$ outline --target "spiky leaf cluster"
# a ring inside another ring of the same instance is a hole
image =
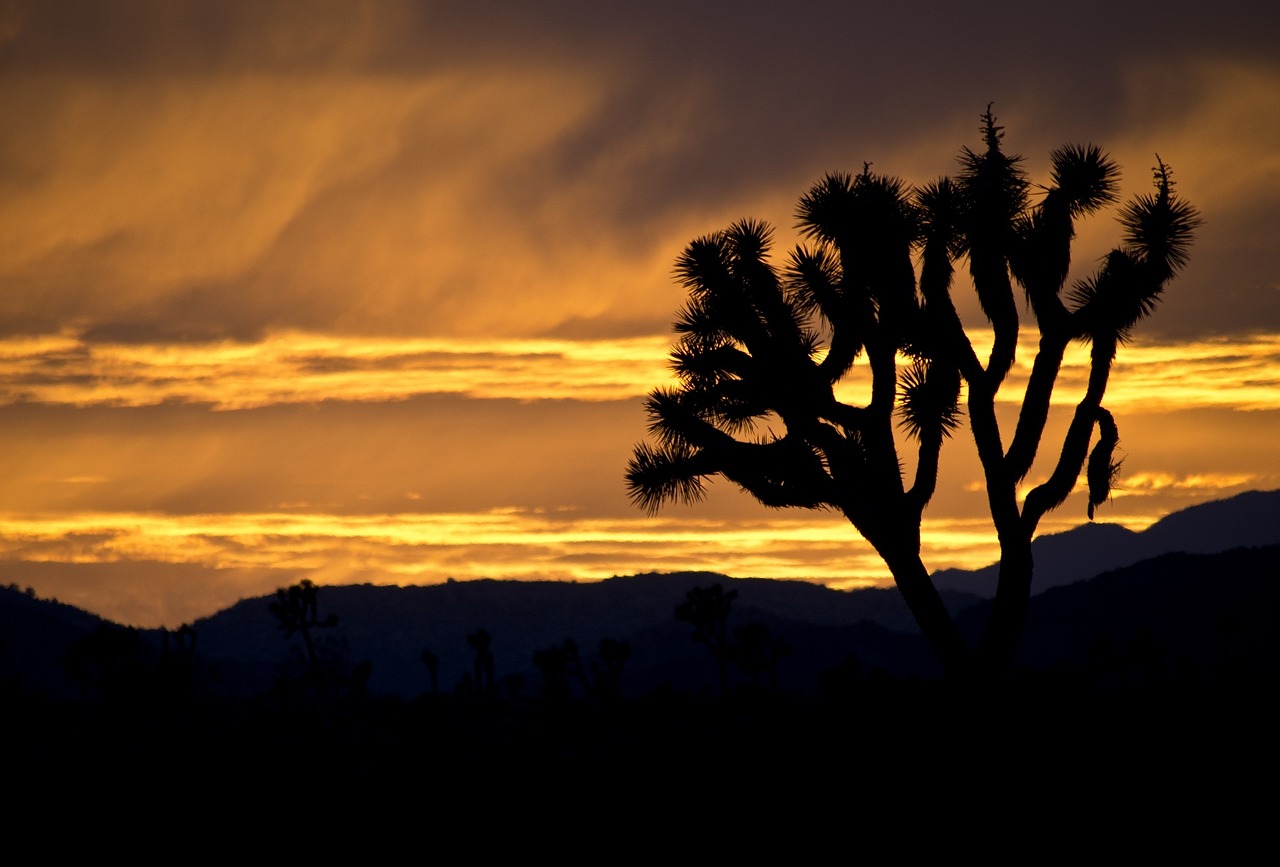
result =
[[[1160,160],[1153,171],[1156,193],[1139,195],[1121,209],[1119,218],[1124,231],[1124,244],[1111,251],[1096,274],[1078,283],[1071,293],[1078,333],[1089,338],[1124,342],[1135,325],[1153,312],[1168,280],[1187,263],[1189,248],[1195,232],[1202,222],[1197,209],[1174,194],[1170,169]]]
[[[692,242],[676,261],[676,276],[690,295],[674,326],[679,336],[669,358],[679,386],[655,391],[646,402],[650,432],[658,447],[638,446],[627,471],[632,500],[650,512],[665,501],[693,501],[703,496],[700,475],[722,474],[768,505],[819,507],[833,505],[832,467],[850,477],[865,473],[865,410],[836,400],[833,389],[870,346],[890,371],[899,350],[915,351],[920,313],[912,256],[921,239],[922,215],[910,189],[897,178],[876,176],[866,166],[860,175],[828,175],[801,199],[798,227],[808,242],[795,248],[780,273],[769,260],[773,232],[766,224],[748,219]],[[938,404],[940,372],[916,389],[909,414],[922,425],[925,407]],[[941,427],[948,430],[957,394],[953,393]],[[894,383],[881,401],[892,412]]]
[[[900,423],[910,436],[918,438],[929,433],[939,436],[948,435],[958,427],[962,416],[959,404],[961,378],[955,367],[941,364],[932,364],[923,359],[917,359],[901,373]]]

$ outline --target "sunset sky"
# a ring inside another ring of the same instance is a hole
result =
[[[715,485],[707,502],[647,516],[628,501],[623,474],[633,446],[645,437],[644,395],[667,380],[672,318],[685,299],[672,267],[687,242],[748,216],[774,225],[780,261],[793,243],[796,199],[827,172],[872,169],[919,185],[955,171],[961,147],[981,147],[980,118],[989,104],[1033,181],[1045,182],[1052,148],[1094,142],[1123,166],[1122,197],[1148,192],[1157,154],[1204,219],[1188,265],[1118,357],[1107,402],[1120,424],[1121,485],[1097,519],[1141,529],[1171,510],[1280,482],[1280,7],[1259,2],[1075,2],[1071,4],[874,2],[399,2],[0,0],[0,584],[17,584],[129,625],[173,627],[292,582],[418,584],[477,578],[592,580],[640,572],[704,569],[739,577],[794,577],[847,588],[889,582],[874,552],[840,517],[766,509],[729,485]],[[945,449],[938,493],[925,515],[925,561],[930,568],[983,566],[996,558],[972,441],[964,431]],[[1120,238],[1113,209],[1080,227],[1073,274],[1084,277]],[[1087,520],[1080,489],[1040,527],[1057,532]],[[1080,392],[1082,346],[1055,395],[1065,405]],[[1035,335],[1026,331],[1009,393],[1029,367]],[[971,297],[957,299],[978,340],[986,324]]]

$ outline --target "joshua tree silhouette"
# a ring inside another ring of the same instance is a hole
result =
[[[192,625],[184,623],[177,630],[161,629],[161,644],[158,665],[159,686],[163,693],[176,697],[182,695],[192,688],[196,669],[196,643],[197,633]]]
[[[421,658],[428,671],[430,685],[431,695],[435,696],[439,694],[439,658],[428,646],[421,651]]]
[[[780,660],[793,652],[792,646],[785,639],[772,635],[767,625],[759,621],[752,621],[732,629],[734,641],[730,648],[730,655],[739,668],[747,675],[753,687],[760,688],[762,678],[767,675],[769,688],[777,688],[777,667]]]
[[[571,639],[566,639],[564,643],[535,651],[532,658],[533,664],[541,672],[543,679],[543,695],[552,703],[562,703],[568,700],[571,694],[570,677],[582,676],[583,669],[575,642]]]
[[[989,681],[1008,671],[1026,618],[1033,569],[1031,542],[1041,517],[1066,501],[1087,461],[1088,515],[1107,499],[1119,465],[1113,456],[1119,433],[1103,400],[1113,360],[1135,325],[1153,311],[1165,286],[1184,265],[1199,218],[1197,209],[1176,197],[1170,169],[1157,155],[1153,193],[1135,197],[1118,211],[1123,237],[1092,276],[1065,290],[1076,221],[1117,201],[1118,166],[1095,146],[1068,145],[1053,151],[1051,180],[1035,195],[1017,157],[1003,153],[1003,131],[988,108],[982,119],[983,150],[961,149],[959,173],[916,188],[864,166],[860,175],[830,174],[800,198],[797,223],[806,238],[780,272],[769,260],[772,229],[750,219],[692,242],[677,260],[677,274],[691,295],[674,326],[680,337],[670,357],[681,384],[651,393],[646,406],[653,443],[638,443],[626,471],[631,500],[651,514],[666,502],[701,500],[704,478],[723,476],[768,506],[840,511],[879,554],[949,677]],[[962,637],[931,580],[920,553],[922,512],[936,491],[941,446],[966,417],[983,469],[990,514],[1001,547],[999,584],[989,620],[975,647]],[[1051,396],[1066,349],[1075,340],[1091,345],[1089,377],[1046,479],[1019,496],[1045,434]],[[997,397],[1015,358],[1020,329],[1015,283],[1021,286],[1038,332],[1038,347],[1011,441],[998,422]],[[952,301],[953,275],[963,259],[994,336],[985,364]],[[897,437],[916,442],[914,477],[906,481]],[[863,374],[866,403],[850,403],[838,385]],[[1089,456],[1094,427],[1100,434]]]
[[[62,662],[68,673],[87,695],[95,695],[106,701],[131,703],[151,694],[154,687],[154,672],[149,648],[136,628],[104,623],[72,642]]]
[[[694,587],[687,592],[685,600],[676,607],[675,616],[678,621],[690,623],[694,628],[693,639],[706,646],[715,660],[719,683],[722,691],[728,691],[728,664],[730,655],[728,621],[732,605],[737,596],[737,590],[726,591],[717,583],[707,587]]]
[[[552,702],[564,702],[571,696],[571,682],[578,682],[586,696],[607,703],[618,699],[619,682],[630,654],[630,646],[628,642],[605,638],[600,641],[589,667],[584,663],[575,641],[570,638],[561,644],[534,651],[533,662],[543,675],[543,693]]]
[[[322,620],[318,615],[318,587],[309,579],[303,579],[300,583],[284,588],[277,589],[275,601],[269,604],[270,611],[276,618],[287,642],[296,633],[302,637],[307,657],[307,678],[318,691],[323,691],[324,674],[313,630],[323,628],[331,628],[337,625],[337,615],[330,614]]]
[[[608,702],[616,700],[619,695],[620,681],[631,652],[630,642],[603,637],[600,641],[591,667],[593,676],[590,692],[601,701]]]
[[[481,696],[492,698],[496,693],[495,677],[495,658],[491,647],[492,643],[492,637],[486,629],[480,628],[466,636],[467,643],[475,651],[474,671],[475,688]]]

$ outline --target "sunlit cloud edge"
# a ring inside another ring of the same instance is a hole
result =
[[[70,335],[0,341],[0,404],[33,403],[76,406],[146,407],[167,403],[195,404],[225,411],[330,401],[385,402],[442,394],[478,399],[610,401],[635,398],[675,381],[667,363],[672,340],[661,335],[609,340],[396,339],[281,332],[254,343],[134,344],[86,343]],[[1280,333],[1176,343],[1137,342],[1124,347],[1113,367],[1108,394],[1110,405],[1151,410],[1209,407],[1255,410],[1280,410]],[[1088,372],[1088,346],[1076,344],[1068,349],[1054,394],[1055,404],[1071,404],[1083,394]],[[1033,355],[1023,352],[1000,396],[1010,403],[1022,393]],[[855,372],[850,384],[837,389],[838,396],[857,403],[862,387]],[[983,345],[987,333],[974,332],[975,345]]]

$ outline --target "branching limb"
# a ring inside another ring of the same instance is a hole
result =
[[[1018,312],[1008,267],[1008,257],[1015,242],[1015,225],[1026,204],[1028,183],[1019,166],[1022,157],[1005,155],[1001,146],[1003,131],[988,108],[983,118],[986,150],[980,154],[965,148],[962,160],[963,169],[958,180],[961,193],[962,221],[971,273],[980,304],[994,330],[994,341],[986,370],[989,386],[993,393],[998,390],[1014,360],[1018,338]]]
[[[1028,493],[1023,508],[1023,521],[1028,532],[1033,532],[1039,521],[1047,512],[1062,504],[1070,494],[1083,468],[1093,427],[1098,418],[1117,344],[1116,337],[1095,336],[1093,341],[1089,382],[1085,394],[1077,406],[1065,437],[1059,459],[1049,479]]]
[[[941,447],[945,437],[935,430],[926,435],[921,437],[918,444],[915,476],[907,495],[909,501],[922,512],[935,493],[939,468]]]
[[[760,444],[734,443],[722,451],[717,450],[709,454],[723,476],[741,487],[764,505],[775,508],[794,507],[813,509],[829,505],[835,500],[836,491],[822,461],[806,442],[797,438],[785,437],[770,443]]]
[[[1024,397],[1013,439],[1006,456],[1009,470],[1015,480],[1020,480],[1025,477],[1034,461],[1041,441],[1050,410],[1052,394],[1068,341],[1062,332],[1042,334],[1038,353],[1035,359]]]

